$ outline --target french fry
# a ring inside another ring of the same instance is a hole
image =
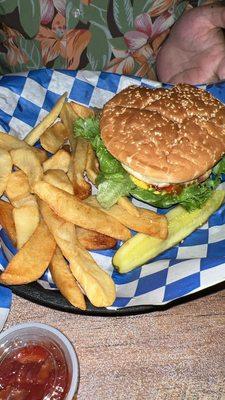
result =
[[[91,144],[89,142],[87,154],[86,166],[85,168],[88,179],[94,184],[95,184],[96,179],[99,172],[99,164],[96,156]]]
[[[69,262],[72,273],[93,305],[97,307],[104,307],[112,305],[115,299],[115,286],[111,277],[99,267],[91,256],[80,244],[77,239],[74,225],[70,222],[66,222],[55,214],[45,202],[41,201],[39,203],[41,212],[44,219],[55,239],[64,256]]]
[[[0,148],[1,148],[8,151],[24,148],[27,148],[31,150],[38,156],[39,160],[41,163],[45,161],[47,159],[47,155],[45,151],[44,150],[29,146],[26,142],[15,137],[9,134],[8,134],[1,132],[0,133]]]
[[[35,184],[34,190],[36,194],[52,208],[56,214],[65,220],[79,226],[102,233],[111,237],[122,240],[126,240],[131,237],[130,231],[116,219],[108,215],[104,212],[94,207],[89,206],[78,199],[74,196],[55,187],[44,181],[40,181]]]
[[[96,209],[101,210],[107,214],[113,217],[129,228],[138,232],[144,233],[148,235],[157,237],[164,240],[167,236],[168,230],[167,225],[167,220],[165,216],[157,214],[152,211],[140,208],[139,209],[139,215],[140,216],[136,217],[128,212],[122,207],[120,205],[116,204],[107,210],[102,208],[98,202],[96,196],[91,196],[87,199],[83,201],[87,204],[93,207],[96,207]]]
[[[73,194],[74,193],[72,184],[69,179],[67,175],[64,171],[57,169],[50,170],[52,169],[48,170],[44,173],[43,180],[48,183],[65,191],[71,194]]]
[[[41,136],[46,130],[48,128],[53,124],[59,115],[67,96],[67,95],[66,91],[59,99],[56,103],[52,109],[35,128],[32,129],[30,133],[26,136],[25,141],[27,143],[32,146],[33,145],[39,140]]]
[[[0,196],[2,195],[6,188],[8,179],[12,170],[12,160],[9,152],[6,150],[0,148]]]
[[[16,233],[15,226],[13,218],[13,206],[9,203],[0,199],[0,224],[6,232],[7,234],[11,240],[14,246],[16,246]]]
[[[87,182],[84,178],[84,174],[85,170],[87,157],[88,143],[85,139],[81,138],[78,138],[77,141],[76,148],[72,156],[70,168],[72,177],[73,188],[75,196],[82,200],[90,196],[92,191],[91,184]]]
[[[129,201],[127,197],[120,197],[117,202],[117,204],[127,211],[127,212],[135,217],[139,217],[139,209],[133,205],[131,201]]]
[[[67,174],[67,176],[69,180],[71,183],[72,185],[73,179],[73,170],[72,161],[72,157],[71,160]]]
[[[86,309],[86,305],[83,293],[81,291],[64,257],[63,256],[61,251],[58,246],[57,246],[54,254],[50,263],[49,268],[54,282],[61,293],[72,305],[80,309],[84,310]]]
[[[15,207],[12,212],[15,225],[17,242],[17,249],[21,248],[29,239],[37,227],[39,222],[39,212],[37,202],[34,196],[30,194],[30,187],[27,176],[22,170],[18,170],[11,173],[7,184],[6,191],[5,191],[8,198],[14,207]]]
[[[76,147],[73,151],[72,164],[72,179],[74,188],[74,192],[77,197],[81,199],[87,198],[91,193],[91,186],[84,178],[84,173],[86,169],[88,152],[90,145],[85,139],[81,138],[76,138],[77,142]],[[77,116],[82,118],[86,118],[90,116],[94,116],[94,112],[93,110],[82,105],[74,102],[70,102],[70,105],[77,115]]]
[[[69,139],[72,151],[75,151],[76,145],[76,139],[74,135],[74,122],[78,117],[77,113],[74,111],[70,103],[66,102],[68,103],[64,103],[64,104],[61,111],[60,116],[61,119],[69,134]]]
[[[71,149],[69,144],[67,143],[68,144],[64,144],[62,147],[62,149],[66,151],[70,154],[71,154]]]
[[[91,250],[108,249],[112,248],[116,245],[117,241],[117,240],[113,238],[94,231],[93,231],[78,227],[76,227],[76,229],[77,237],[82,246],[87,250]]]
[[[60,149],[50,158],[43,163],[43,170],[46,171],[50,169],[59,169],[65,171],[63,172],[67,172],[68,171],[71,159],[70,154],[66,151],[62,149]]]
[[[17,248],[20,249],[30,238],[36,229],[39,223],[40,219],[39,215],[39,211],[35,196],[31,195],[23,199],[23,204],[19,207],[13,209],[13,217],[15,225],[16,230],[17,244]],[[17,202],[18,205],[18,199]]]
[[[21,170],[17,170],[17,171],[12,172],[9,177],[5,191],[5,193],[12,204],[15,208],[17,206],[16,203],[19,199],[26,198],[30,193],[30,187],[27,175]]]
[[[96,115],[95,114],[93,109],[92,111],[92,109],[82,105],[75,102],[71,101],[70,104],[73,109],[78,116],[78,117],[85,118]]]
[[[29,240],[19,251],[11,260],[5,270],[0,276],[0,282],[7,285],[17,285],[29,283],[35,281],[41,277],[47,268],[52,258],[56,245],[55,241],[44,221],[40,221],[39,225]]]
[[[10,153],[12,158],[13,164],[23,171],[27,176],[28,178],[29,184],[32,190],[33,185],[39,180],[42,179],[43,174],[43,170],[40,162],[38,158],[35,154],[34,152],[27,148],[19,148],[21,149],[12,150]]]
[[[55,124],[51,126],[41,135],[40,140],[41,146],[47,151],[53,154],[57,152],[62,146],[67,138],[68,138],[68,134],[67,130],[63,124],[59,121],[55,123]]]
[[[35,153],[39,160],[41,164],[48,159],[48,156],[45,150],[43,149],[32,147],[30,147],[34,153]]]
[[[23,141],[7,133],[1,132],[0,133],[0,148],[10,151],[14,149],[23,148],[28,148],[31,146],[29,146]]]
[[[32,194],[28,194],[26,197],[22,197],[17,199],[13,201],[13,205],[15,208],[19,208],[25,206],[34,206],[36,201],[36,197]]]

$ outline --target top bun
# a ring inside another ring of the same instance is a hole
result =
[[[100,122],[101,136],[108,151],[123,164],[124,168],[147,182],[158,183],[180,183],[190,181],[197,178],[213,167],[225,153],[225,109],[224,105],[204,90],[185,84],[179,84],[170,89],[150,89],[143,87],[131,86],[116,95],[104,106]]]

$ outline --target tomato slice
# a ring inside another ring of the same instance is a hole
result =
[[[162,187],[154,186],[157,191],[164,192],[168,192],[166,193],[171,194],[176,195],[181,193],[182,189],[182,185],[176,184],[170,184],[170,185]]]
[[[172,185],[172,184],[164,188],[168,193],[180,194],[178,193],[180,193],[182,189],[181,185]]]

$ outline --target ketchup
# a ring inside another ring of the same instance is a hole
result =
[[[66,361],[63,353],[58,346],[51,342],[43,342],[29,342],[22,347],[14,348],[9,352],[5,351],[2,356],[0,362],[0,400],[6,400],[10,399],[17,400],[64,400],[69,389],[70,379],[69,373]]]
[[[160,187],[159,187],[155,185],[152,186],[156,189],[155,190],[159,191],[163,192],[163,191],[168,193],[171,194],[177,195],[180,194],[183,188],[182,189],[182,185],[176,184],[171,184],[171,185]]]

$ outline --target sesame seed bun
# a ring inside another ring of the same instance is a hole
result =
[[[147,183],[181,183],[194,180],[212,168],[221,158],[225,153],[225,109],[224,105],[203,89],[199,89],[187,84],[179,84],[170,89],[153,89],[131,86],[121,92],[114,97],[104,106],[100,122],[101,136],[104,143],[109,152],[123,164],[124,168]]]

